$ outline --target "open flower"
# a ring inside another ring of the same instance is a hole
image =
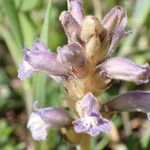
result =
[[[102,132],[106,132],[110,131],[111,127],[111,122],[105,118],[103,118],[99,111],[100,111],[100,108],[98,103],[96,99],[93,95],[92,93],[87,93],[83,98],[83,99],[77,102],[76,105],[76,110],[77,110],[80,118],[73,122],[75,131],[79,133],[83,132],[86,133],[90,134],[92,136],[97,136]]]
[[[47,131],[46,131],[48,127],[51,128],[56,127],[54,128],[59,128],[64,127],[70,125],[71,125],[72,119],[68,113],[62,109],[58,108],[53,108],[47,107],[49,108],[45,108],[37,109],[33,112],[30,115],[27,126],[30,130],[34,139],[37,140],[45,140],[47,135]]]
[[[64,65],[57,60],[57,55],[49,50],[43,42],[39,39],[37,39],[34,43],[31,51],[30,49],[29,49],[25,47],[23,50],[24,54],[24,58],[23,61],[20,66],[18,73],[18,77],[22,80],[31,75],[32,75],[33,72],[38,71],[43,72],[49,75],[62,76],[67,76],[69,73],[65,65]]]

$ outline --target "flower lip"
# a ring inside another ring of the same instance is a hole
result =
[[[99,111],[100,111],[99,108],[100,108],[98,103],[96,99],[92,94],[93,93],[87,93],[83,98],[83,99],[76,103],[76,109],[79,115],[79,118],[77,120],[73,121],[74,128],[77,133],[79,133],[83,132],[91,135],[92,136],[97,136],[102,132],[106,132],[110,131],[111,127],[111,122],[107,120],[108,119],[102,117]]]

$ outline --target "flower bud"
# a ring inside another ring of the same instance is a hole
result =
[[[109,35],[111,39],[111,43],[107,53],[107,55],[111,55],[112,52],[115,47],[120,39],[125,36],[130,32],[126,31],[125,32],[125,27],[127,23],[127,17],[126,10],[123,8],[119,6],[117,6],[114,8],[109,12],[107,14],[102,21],[102,26],[107,30]]]
[[[60,20],[63,27],[67,36],[68,40],[69,43],[73,42],[77,42],[81,44],[83,43],[80,37],[81,27],[78,23],[73,17],[70,12],[63,11],[65,12],[62,12],[59,18],[59,20]]]
[[[100,36],[99,35],[102,31],[103,30],[102,26],[100,22],[96,17],[92,16],[86,16],[83,21],[82,29],[81,33],[81,37],[83,40],[87,42],[91,37],[91,36],[96,35]]]
[[[123,58],[115,57],[116,58],[111,58],[100,64],[98,67],[100,70],[100,74],[109,78],[113,79],[117,79],[129,81],[134,82],[137,84],[147,83],[149,80],[148,81],[148,77],[150,74],[150,69],[148,65],[142,66],[138,65],[127,59]]]
[[[102,21],[102,26],[107,29],[109,33],[113,34],[115,31],[119,29],[120,30],[119,28],[125,28],[127,21],[127,17],[125,9],[119,6],[117,6],[114,8],[109,12],[108,12]]]
[[[34,139],[37,140],[45,140],[47,135],[47,132],[46,130],[49,126],[50,128],[53,127],[60,128],[66,126],[71,125],[72,120],[70,116],[67,112],[62,109],[56,108],[44,108],[42,109],[36,109],[36,111],[31,113],[30,117],[29,118],[27,126],[30,130]]]
[[[81,0],[68,0],[68,9],[71,13],[73,17],[74,19],[75,17],[75,19],[81,26],[84,16],[83,1]]]

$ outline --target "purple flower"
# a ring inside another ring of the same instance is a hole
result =
[[[110,131],[111,127],[111,122],[107,120],[108,119],[102,117],[99,111],[100,111],[100,108],[98,103],[96,99],[93,95],[92,93],[87,93],[83,98],[82,100],[77,102],[76,105],[76,109],[78,113],[80,118],[73,122],[75,131],[78,133],[80,133],[82,132],[90,134],[92,136],[97,136],[102,132],[106,132]]]
[[[150,91],[134,91],[132,92],[128,92],[124,94],[118,96],[114,98],[108,102],[107,102],[102,105],[102,109],[104,109],[106,111],[131,111],[135,110],[145,112],[147,113],[150,112]]]
[[[114,79],[119,79],[129,81],[135,82],[137,84],[148,83],[148,78],[150,74],[150,70],[149,65],[146,65],[142,66],[138,65],[127,59],[125,58],[116,57],[108,59],[99,65],[98,68],[100,68],[100,74],[109,78]]]
[[[117,112],[126,111],[141,111],[145,113],[147,113],[147,117],[150,121],[150,91],[131,91],[133,92],[128,92],[124,94],[118,96],[108,102],[104,103],[102,106],[102,110],[107,111],[119,111]]]
[[[58,128],[63,127],[70,125],[71,125],[72,120],[68,113],[62,109],[58,108],[45,108],[41,109],[36,109],[35,112],[32,112],[29,118],[27,126],[30,130],[34,139],[37,140],[45,140],[47,135],[47,131],[46,131],[48,127],[50,128],[54,127]]]
[[[24,57],[23,61],[20,66],[18,72],[18,77],[22,80],[26,78],[27,77],[31,76],[33,72],[38,71],[39,71],[49,74],[47,75],[64,76],[68,76],[66,75],[70,74],[65,65],[64,65],[57,60],[57,55],[49,50],[42,41],[38,39],[38,40],[35,41],[33,45],[32,50],[29,49],[25,47],[24,50]]]

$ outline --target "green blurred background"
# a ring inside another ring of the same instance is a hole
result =
[[[26,127],[26,123],[28,118],[28,114],[32,111],[32,106],[33,100],[38,100],[38,104],[40,107],[49,106],[59,107],[60,106],[65,105],[63,88],[61,87],[49,77],[43,74],[38,73],[22,82],[17,77],[17,70],[23,56],[22,51],[25,44],[31,47],[34,40],[38,37],[42,38],[51,50],[55,51],[57,47],[67,43],[67,40],[61,25],[58,19],[59,15],[62,11],[67,9],[67,5],[66,0],[0,0],[0,150],[61,150],[72,150],[75,148],[68,144],[58,130],[52,129],[49,132],[47,140],[43,142],[37,142],[33,141]],[[86,13],[95,15],[100,19],[112,8],[117,5],[123,6],[127,10],[128,16],[128,23],[127,28],[133,32],[129,36],[121,40],[116,50],[113,54],[115,56],[124,56],[133,60],[137,63],[140,64],[150,63],[150,0],[84,0],[84,6]],[[104,135],[98,138],[93,138],[91,144],[91,149],[94,150],[110,149],[117,150],[150,150],[150,122],[146,120],[146,114],[135,112],[116,114],[112,119],[115,125],[110,135]],[[100,98],[105,102],[114,96],[127,91],[136,90],[150,90],[150,83],[145,85],[136,85],[132,83],[128,83],[121,81],[116,81],[111,88],[102,94]]]

